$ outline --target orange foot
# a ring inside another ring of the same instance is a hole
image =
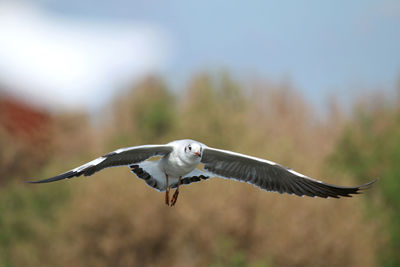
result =
[[[171,188],[167,187],[165,195],[165,204],[169,206],[170,202],[169,201],[169,193],[170,189]]]
[[[175,205],[178,198],[179,192],[179,188],[177,188],[174,193],[173,198],[172,196],[170,207],[171,205],[171,207]]]

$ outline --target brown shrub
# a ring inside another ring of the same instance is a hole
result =
[[[77,179],[69,184],[73,193],[72,202],[59,219],[61,224],[54,251],[58,265],[93,266],[162,266],[247,265],[251,264],[289,266],[373,266],[375,261],[374,223],[365,220],[362,215],[363,196],[350,199],[314,199],[263,192],[250,185],[219,179],[214,179],[182,188],[176,208],[167,208],[163,201],[163,194],[158,193],[130,174],[128,168],[106,170],[88,179]],[[160,102],[169,100],[170,94],[155,94],[150,83],[149,95],[143,90],[132,93],[134,99],[119,102],[116,128],[107,139],[116,142],[119,129],[126,133],[131,132],[133,137],[150,142],[161,142],[171,137],[196,139],[210,145],[247,153],[282,163],[310,176],[332,183],[345,183],[343,178],[328,177],[323,161],[332,150],[342,125],[339,114],[335,123],[321,121],[314,116],[314,112],[290,85],[260,83],[256,89],[242,89],[240,85],[227,76],[220,78],[201,75],[194,79],[180,100],[183,104],[176,109],[177,114],[167,117],[177,125],[167,130],[158,132],[156,136],[146,137],[136,116],[150,112],[145,109],[153,106],[142,104],[156,96]]]

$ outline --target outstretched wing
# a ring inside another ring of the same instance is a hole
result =
[[[365,189],[376,181],[375,180],[360,186],[352,187],[346,187],[331,185],[308,177],[270,161],[229,151],[216,149],[204,146],[201,161],[204,165],[204,169],[212,174],[226,178],[247,182],[259,187],[268,191],[275,191],[281,193],[295,194],[299,196],[303,196],[320,197],[324,198],[331,197],[338,198],[341,196],[351,197],[351,194],[359,194],[361,189]]]
[[[173,147],[168,145],[145,145],[143,146],[138,146],[118,149],[94,160],[67,172],[61,174],[57,176],[42,180],[36,181],[31,181],[28,183],[44,183],[56,181],[69,178],[78,177],[82,175],[89,176],[105,168],[112,167],[129,165],[141,162],[153,156],[163,156],[169,153],[173,150]]]

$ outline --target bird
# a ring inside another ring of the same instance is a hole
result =
[[[47,179],[32,181],[27,183],[45,183],[82,176],[90,176],[97,172],[109,167],[128,166],[137,177],[144,180],[147,185],[161,192],[165,192],[165,204],[171,207],[175,205],[178,198],[180,186],[202,181],[214,177],[226,178],[249,183],[263,190],[312,197],[329,198],[350,197],[354,194],[359,194],[378,180],[376,179],[362,185],[353,187],[347,187],[328,184],[304,175],[284,166],[268,160],[234,152],[210,147],[202,143],[189,139],[183,139],[164,144],[135,146],[118,149],[71,170]],[[176,189],[170,200],[169,194],[171,189]]]

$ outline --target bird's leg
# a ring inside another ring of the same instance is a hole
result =
[[[166,187],[165,200],[165,204],[169,206],[169,193],[170,189],[168,181],[168,176],[169,175],[165,174],[166,178]]]
[[[178,182],[177,187],[171,200],[171,206],[174,206],[177,200],[179,193],[179,185],[180,187],[182,177],[180,176],[178,180]]]

